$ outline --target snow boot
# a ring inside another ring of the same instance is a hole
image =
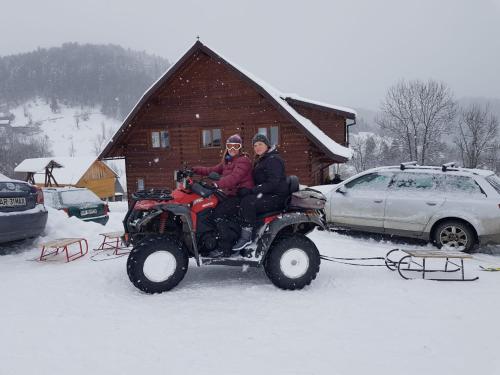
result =
[[[244,249],[244,248],[252,243],[252,236],[253,228],[251,227],[242,227],[240,237],[234,246],[233,245],[232,251],[235,252]]]
[[[215,250],[210,251],[208,255],[211,258],[219,258],[225,256],[227,256],[225,252],[223,250],[219,249],[215,249]]]

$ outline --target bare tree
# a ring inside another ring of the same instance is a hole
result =
[[[495,158],[499,148],[497,136],[498,134],[499,122],[497,117],[491,113],[488,105],[483,107],[477,104],[473,104],[462,110],[461,110],[458,123],[458,133],[455,139],[455,144],[457,145],[464,167],[471,168],[475,168],[485,163],[491,162],[492,154]]]
[[[50,156],[51,154],[50,143],[47,137],[28,136],[11,132],[8,134],[3,134],[0,138],[0,172],[9,176],[14,177],[14,167],[27,158],[33,158]]]
[[[100,132],[96,134],[93,145],[95,156],[99,155],[102,150],[114,133],[112,129],[107,128],[105,123],[101,121],[101,125]]]
[[[69,150],[68,152],[70,157],[75,157],[76,153],[76,148],[75,150],[73,139],[71,139],[71,141],[70,145]]]
[[[353,135],[350,145],[354,152],[353,156],[350,162],[355,169],[357,173],[376,166],[380,165],[380,156],[382,152],[382,147],[384,142],[370,135],[366,136],[358,135]]]
[[[451,126],[456,115],[457,107],[450,89],[443,83],[431,80],[424,82],[417,80],[408,82],[403,80],[388,90],[386,97],[381,106],[381,115],[375,120],[387,133],[402,145],[409,159],[416,160],[421,164],[425,164],[434,153],[438,152],[441,138],[447,127]]]

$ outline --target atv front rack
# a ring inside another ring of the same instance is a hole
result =
[[[138,191],[132,194],[132,199],[136,201],[143,200],[169,200],[173,199],[172,194],[171,196],[171,191],[167,189],[152,189],[150,190],[144,190]]]

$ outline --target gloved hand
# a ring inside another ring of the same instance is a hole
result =
[[[216,182],[211,180],[204,180],[203,182],[205,186],[214,188],[218,188],[218,186]]]

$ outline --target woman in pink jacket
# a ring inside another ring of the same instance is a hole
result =
[[[206,176],[212,172],[216,172],[221,176],[220,180],[216,182],[217,186],[225,192],[229,199],[220,202],[214,210],[210,218],[215,223],[219,229],[220,234],[226,232],[223,227],[225,222],[229,221],[238,214],[240,199],[237,192],[242,188],[247,189],[252,189],[254,185],[252,174],[252,162],[248,156],[242,152],[242,140],[239,134],[234,134],[227,139],[226,144],[226,148],[221,162],[215,166],[211,167],[207,167],[197,166],[192,168],[195,173],[201,175]],[[234,239],[226,239],[222,238],[221,245],[221,251],[212,252],[210,256],[216,256],[229,255]]]

